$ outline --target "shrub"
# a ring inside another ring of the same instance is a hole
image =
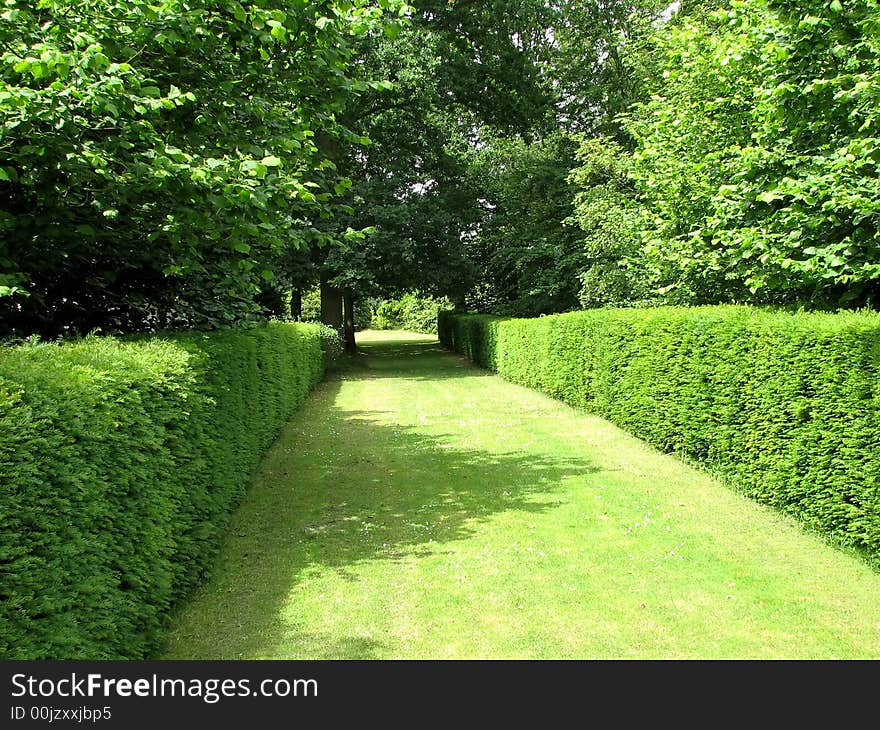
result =
[[[659,448],[696,459],[752,497],[792,515],[843,544],[857,548],[877,562],[880,553],[880,315],[864,313],[790,313],[742,307],[719,307],[598,310],[524,320],[442,313],[439,322],[440,342],[512,381],[541,390],[572,405],[598,413]]]
[[[302,320],[306,322],[321,322],[321,300],[319,288],[315,288],[307,290],[302,293]]]
[[[144,658],[154,650],[163,620],[173,603],[204,577],[234,506],[240,499],[258,460],[322,374],[321,342],[316,326],[273,323],[252,329],[124,339],[90,337],[71,344],[27,344],[0,350],[0,656],[19,659],[70,658]]]
[[[440,299],[428,296],[424,296],[414,293],[408,293],[399,299],[382,301],[377,308],[371,324],[372,328],[382,330],[402,330],[419,333],[432,334],[437,334],[437,320],[439,311],[452,306],[451,302],[445,298]]]
[[[333,367],[345,356],[345,343],[342,336],[334,327],[324,324],[318,324],[320,338],[325,360],[325,364],[328,368]]]

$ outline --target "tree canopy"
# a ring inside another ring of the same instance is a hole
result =
[[[282,253],[322,241],[314,223],[331,214],[347,184],[317,141],[322,137],[359,142],[337,117],[348,101],[377,82],[362,75],[355,56],[356,38],[398,28],[410,10],[398,0],[319,2],[264,0],[255,4],[210,0],[129,1],[9,0],[0,14],[0,211],[3,317],[5,327],[53,333],[68,328],[220,325],[256,314],[258,293],[277,276]]]
[[[355,298],[418,291],[497,313],[536,315],[585,307],[740,302],[827,308],[876,306],[880,295],[878,96],[880,85],[880,13],[876,0],[693,0],[675,3],[650,0],[424,0],[411,6],[401,0],[165,0],[158,2],[102,0],[3,0],[0,29],[0,333],[21,335],[230,325],[285,311],[284,299],[319,279]]]

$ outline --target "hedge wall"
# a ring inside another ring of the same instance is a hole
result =
[[[137,339],[89,338],[68,345],[44,344],[0,348],[0,656],[7,658],[143,658],[155,649],[161,624],[171,605],[203,577],[217,548],[232,509],[242,495],[257,461],[323,373],[318,327],[275,323],[253,329]]]
[[[525,320],[442,313],[438,326],[442,343],[508,379],[603,416],[659,448],[694,458],[751,496],[792,515],[840,542],[863,551],[876,564],[880,559],[880,315],[860,313],[786,313],[742,307],[709,307],[638,310],[597,310]]]

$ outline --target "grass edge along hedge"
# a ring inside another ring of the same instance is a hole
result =
[[[692,458],[750,497],[793,516],[837,543],[857,549],[876,567],[880,564],[880,315],[873,313],[795,313],[734,306],[719,307],[595,310],[530,319],[507,319],[484,315],[441,313],[438,324],[440,343],[507,379],[602,416],[659,449]]]
[[[92,337],[66,344],[39,344],[0,348],[0,657],[7,659],[109,659],[149,657],[157,646],[162,623],[174,603],[205,577],[234,506],[239,502],[258,461],[324,372],[318,326],[271,323],[251,329],[132,338]]]

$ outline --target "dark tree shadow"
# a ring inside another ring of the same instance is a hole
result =
[[[187,646],[201,646],[199,658],[250,658],[261,655],[284,656],[281,647],[295,645],[301,657],[370,658],[376,650],[358,637],[326,637],[297,632],[295,621],[281,615],[298,583],[314,569],[332,569],[345,580],[358,581],[354,566],[372,560],[397,561],[428,553],[473,535],[480,522],[507,510],[540,514],[560,504],[552,497],[567,476],[597,471],[593,465],[576,457],[557,459],[522,453],[496,453],[461,447],[450,435],[380,422],[388,413],[346,410],[333,405],[342,381],[325,382],[271,450],[256,477],[249,496],[235,516],[211,582],[195,594],[192,608],[210,613],[210,621],[199,620],[202,637],[186,639]],[[351,373],[346,379],[407,376],[424,368],[424,377],[436,379],[438,370],[450,379],[482,376],[475,368],[463,366],[437,347],[417,342],[372,345],[371,366],[363,373]]]

